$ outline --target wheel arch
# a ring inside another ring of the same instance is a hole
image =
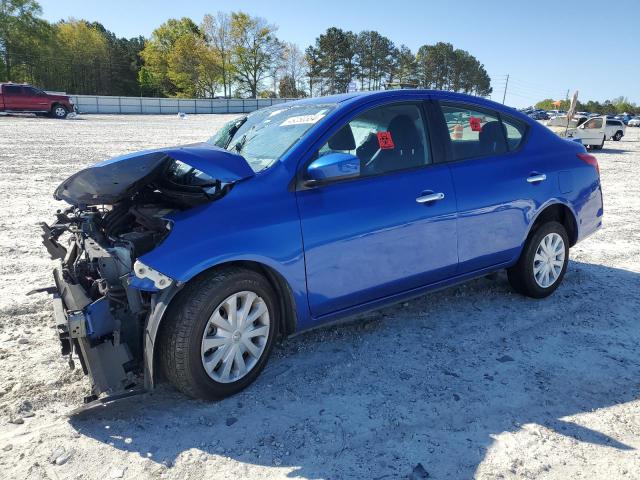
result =
[[[285,337],[295,332],[297,328],[297,317],[296,302],[294,294],[289,283],[282,274],[272,267],[262,262],[251,260],[231,260],[216,264],[200,272],[178,287],[172,287],[172,291],[168,291],[162,295],[153,307],[145,328],[144,349],[145,379],[145,388],[153,388],[157,375],[158,350],[156,346],[158,336],[162,329],[162,325],[165,318],[167,309],[173,304],[183,287],[204,275],[208,275],[215,271],[231,267],[239,267],[259,273],[266,278],[275,292],[281,313],[279,329],[281,337]]]
[[[550,221],[557,221],[563,225],[567,231],[569,239],[570,247],[572,247],[577,243],[579,231],[575,213],[567,204],[560,202],[554,202],[546,205],[540,209],[532,221],[528,232],[524,242],[542,225]]]

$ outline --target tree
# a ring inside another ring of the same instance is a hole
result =
[[[483,65],[474,57],[467,52],[459,49],[454,50],[453,44],[440,42],[433,45],[424,45],[419,48],[416,57],[416,64],[417,78],[421,87],[457,91],[484,96],[489,95],[492,91],[490,84],[490,79]]]
[[[297,45],[293,43],[285,43],[283,51],[283,70],[286,76],[281,79],[281,85],[283,79],[288,77],[292,83],[295,91],[299,93],[293,95],[293,99],[304,95],[303,79],[307,73],[308,65],[306,57]],[[280,94],[281,98],[283,96],[281,92]],[[280,91],[282,91],[282,87],[280,87]]]
[[[232,62],[231,16],[227,13],[223,12],[218,12],[215,17],[208,14],[204,16],[202,26],[207,42],[219,60],[221,81],[223,85],[223,95],[226,97],[231,94],[231,80],[234,74],[234,66]]]
[[[47,45],[51,35],[51,27],[46,21],[36,18],[43,13],[38,2],[34,0],[0,0],[0,56],[2,60],[3,70],[0,74],[0,79],[13,80],[23,80],[33,77],[32,69],[35,53],[48,51]]]
[[[55,36],[58,53],[65,66],[65,73],[59,81],[64,90],[79,93],[105,94],[109,92],[107,85],[109,81],[109,70],[104,67],[108,64],[109,52],[108,42],[102,32],[83,20],[71,19],[57,23]]]
[[[235,79],[239,85],[239,91],[247,91],[251,97],[257,98],[259,88],[263,80],[267,77],[270,68],[281,50],[281,45],[275,35],[276,27],[267,23],[265,19],[258,17],[254,17],[242,12],[233,12],[231,16],[231,56],[235,69]]]
[[[346,91],[350,83],[354,77],[355,69],[355,44],[356,36],[351,32],[346,32],[338,28],[332,27],[318,37],[312,50],[307,52],[309,57],[309,53],[315,56],[315,69],[321,85],[321,93],[341,93]],[[327,91],[323,92],[325,86]]]
[[[314,91],[314,85],[320,84],[321,89],[322,87],[322,81],[321,76],[322,74],[318,51],[315,47],[309,46],[305,51],[305,60],[308,66],[307,75],[309,82],[309,95],[313,97]],[[320,94],[322,95],[322,90]]]
[[[140,36],[129,39],[123,38],[119,38],[112,32],[108,30],[101,24],[97,22],[92,22],[90,26],[100,32],[107,42],[107,59],[106,70],[108,83],[104,86],[109,95],[136,95],[140,94],[138,82],[138,72],[142,66],[142,61],[140,54],[144,47],[145,41],[144,37]]]
[[[356,35],[354,49],[357,56],[357,65],[356,76],[360,81],[360,89],[374,90],[379,89],[393,77],[394,69],[394,59],[395,47],[392,41],[386,37],[382,36],[377,31],[363,31]]]
[[[196,97],[213,97],[221,81],[222,76],[220,59],[214,51],[209,48],[201,35],[181,35],[175,42],[167,56],[167,73],[168,77],[176,88],[176,96],[181,97],[191,98]]]
[[[147,41],[140,55],[144,62],[138,77],[142,88],[149,92],[166,95],[176,95],[180,90],[173,82],[169,73],[169,59],[178,39],[185,36],[203,37],[197,25],[190,19],[185,17],[179,20],[175,19],[169,20],[153,31],[151,38]],[[178,72],[171,73],[175,79]]]
[[[295,79],[291,76],[287,74],[279,80],[279,96],[282,98],[296,98],[305,97],[306,93],[302,90],[298,89]]]
[[[417,84],[416,57],[406,45],[402,45],[397,49],[395,50],[393,56],[394,60],[393,64],[394,70],[394,77],[397,82],[401,84]]]

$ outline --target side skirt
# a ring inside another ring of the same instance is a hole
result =
[[[444,280],[438,282],[388,296],[365,303],[313,318],[315,325],[292,334],[287,338],[292,338],[298,335],[315,329],[337,324],[348,322],[355,316],[418,297],[430,292],[433,292],[466,282],[473,279],[480,278],[508,267],[512,266],[513,262],[506,262],[501,264],[478,270]]]

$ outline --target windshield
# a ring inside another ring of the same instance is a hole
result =
[[[231,121],[224,125],[208,142],[217,146],[242,155],[254,171],[258,172],[269,167],[276,161],[299,139],[315,124],[325,117],[330,110],[334,108],[335,104],[291,105],[283,104],[259,110],[248,115]]]

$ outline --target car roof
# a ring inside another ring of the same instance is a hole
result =
[[[439,90],[417,89],[396,89],[389,90],[358,92],[353,92],[320,97],[315,97],[288,102],[288,104],[320,104],[333,103],[337,104],[339,110],[343,108],[352,107],[379,99],[385,99],[409,100],[418,97],[430,96],[435,99],[457,101],[475,104],[479,106],[510,113],[519,117],[527,117],[526,115],[511,107],[480,97],[462,93],[452,92]]]

